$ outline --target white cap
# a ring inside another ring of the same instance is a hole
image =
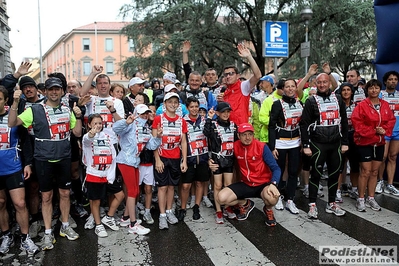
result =
[[[142,80],[142,79],[138,77],[133,77],[135,78],[132,78],[129,82],[128,86],[131,87],[129,86],[133,86],[137,84],[141,84],[145,83],[145,80]]]
[[[143,104],[138,104],[135,108],[135,112],[137,112],[139,114],[143,114],[147,112],[151,112],[151,111],[148,107],[147,105]]]
[[[164,97],[164,101],[165,101],[173,97],[177,97],[179,100],[180,98],[178,94],[173,92],[168,92],[170,93],[166,93]]]
[[[174,73],[168,72],[164,74],[163,79],[166,80],[164,79],[171,81],[173,83],[175,83],[176,79],[176,75]]]
[[[176,86],[173,84],[169,84],[165,86],[164,91],[166,93],[170,92],[173,88],[174,89],[178,90]]]
[[[175,84],[181,84],[181,82],[177,79],[176,78]]]

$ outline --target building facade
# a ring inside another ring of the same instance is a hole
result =
[[[108,75],[112,82],[117,82],[127,85],[128,79],[119,71],[121,62],[134,55],[133,41],[129,41],[128,37],[120,33],[120,30],[129,23],[123,22],[96,22],[74,29],[69,33],[61,36],[57,41],[43,56],[43,66],[44,76],[53,72],[62,72],[68,80],[75,79],[84,82],[90,73],[93,65],[102,65],[104,69],[103,73]]]
[[[7,5],[5,0],[0,0],[0,32],[1,30],[0,37],[0,78],[2,78],[6,75],[14,72],[12,66],[10,55],[11,44],[10,43],[9,36],[10,28],[8,24]]]

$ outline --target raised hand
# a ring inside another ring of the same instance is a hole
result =
[[[22,92],[23,91],[19,89],[19,85],[15,90],[13,95],[14,101],[14,102],[19,103],[20,97],[21,99]]]
[[[208,112],[208,118],[212,119],[214,117],[215,113],[214,108],[213,110],[213,106]]]
[[[90,103],[91,97],[88,93],[87,95],[80,97],[78,101],[78,105],[81,106],[85,106],[89,101]]]
[[[331,73],[331,69],[329,63],[327,62],[323,64],[322,67],[324,73]]]
[[[188,53],[190,51],[191,47],[191,42],[189,40],[185,40],[183,43],[182,52],[184,53]]]
[[[82,114],[81,109],[78,107],[76,102],[74,102],[73,111],[75,115],[75,116],[77,119],[81,118]]]
[[[22,62],[17,71],[17,73],[21,76],[23,76],[29,73],[29,68],[30,68],[32,64],[29,62]]]
[[[309,68],[308,72],[310,75],[314,75],[317,74],[318,70],[318,65],[316,64],[312,64]]]
[[[247,58],[251,56],[252,56],[250,50],[243,44],[245,43],[240,43],[237,45],[238,53],[239,51],[239,56],[243,58]]]
[[[101,73],[103,70],[103,66],[99,65],[94,65],[92,68],[92,73],[96,75]]]
[[[157,131],[157,137],[160,138],[162,137],[163,131],[162,127],[158,124]]]

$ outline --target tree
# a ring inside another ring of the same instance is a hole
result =
[[[262,24],[264,20],[284,20],[290,22],[290,41],[289,58],[279,59],[279,70],[285,76],[300,77],[304,74],[303,61],[300,57],[300,45],[304,40],[305,31],[301,19],[300,12],[306,5],[310,5],[313,10],[314,14],[309,26],[309,34],[312,45],[309,62],[323,63],[327,61],[340,72],[344,73],[351,67],[367,70],[372,69],[371,61],[375,53],[375,26],[373,17],[372,0],[338,0],[334,1],[272,0],[249,1],[237,0],[196,0],[192,1],[178,0],[163,1],[159,0],[138,0],[121,7],[121,14],[135,18],[131,24],[123,29],[123,33],[127,35],[136,42],[137,52],[136,57],[129,58],[120,66],[127,77],[134,71],[139,70],[149,73],[152,77],[160,77],[165,70],[175,72],[180,80],[182,76],[182,68],[180,47],[183,41],[187,39],[191,41],[192,47],[190,54],[193,68],[201,72],[210,66],[221,71],[226,64],[234,64],[244,70],[248,67],[247,62],[242,62],[235,47],[239,42],[248,41],[254,51],[254,57],[263,73],[268,73],[271,69],[267,66],[270,59],[263,58],[263,49]]]

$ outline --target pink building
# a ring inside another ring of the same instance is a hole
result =
[[[127,85],[128,79],[124,77],[120,70],[119,66],[121,62],[134,55],[134,43],[124,35],[120,33],[121,29],[129,23],[126,22],[96,22],[72,30],[68,33],[61,36],[57,41],[43,56],[43,64],[44,76],[53,72],[60,72],[64,74],[68,80],[75,79],[84,82],[91,71],[93,65],[98,64],[104,67],[104,74],[108,75],[112,82],[119,82]]]

